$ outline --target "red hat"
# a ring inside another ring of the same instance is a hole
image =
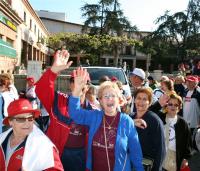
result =
[[[187,76],[186,79],[186,81],[189,81],[198,83],[198,78],[195,76],[189,75],[191,76]]]
[[[31,82],[34,83],[35,82],[34,77],[27,77],[26,80]]]
[[[8,112],[8,117],[4,118],[3,123],[5,125],[9,125],[9,122],[8,121],[10,117],[13,117],[19,114],[27,113],[31,113],[33,114],[35,118],[39,117],[40,113],[40,110],[34,109],[32,107],[31,103],[26,99],[21,98],[19,99],[14,101],[10,103],[7,110]]]
[[[112,82],[114,82],[118,81],[118,78],[114,76],[112,76],[111,79]]]

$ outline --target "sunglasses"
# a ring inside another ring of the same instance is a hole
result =
[[[179,105],[177,104],[168,103],[167,105],[171,107],[174,106],[175,107],[179,107]]]
[[[32,122],[34,120],[34,116],[30,116],[26,117],[13,117],[10,119],[14,120],[19,123],[25,123],[27,121]]]

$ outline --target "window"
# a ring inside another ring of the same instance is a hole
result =
[[[32,30],[32,20],[30,18],[30,30]]]
[[[35,23],[34,30],[35,35],[36,33],[36,25]]]
[[[11,39],[7,37],[6,39],[6,43],[7,42],[12,45],[10,46],[13,46],[14,41]]]
[[[131,51],[132,47],[130,46],[126,46],[126,50],[125,54],[127,55],[131,55]]]
[[[40,32],[38,28],[38,43],[40,40]]]
[[[26,12],[24,12],[24,23],[26,23]]]

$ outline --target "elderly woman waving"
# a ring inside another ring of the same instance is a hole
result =
[[[139,141],[138,136],[134,123],[128,115],[118,112],[119,103],[120,103],[121,94],[119,89],[115,83],[109,81],[102,83],[98,91],[98,97],[102,110],[100,111],[96,110],[92,110],[88,111],[81,108],[80,101],[81,91],[86,83],[86,79],[88,74],[86,70],[80,67],[77,71],[74,71],[75,77],[75,87],[70,98],[69,103],[69,112],[70,116],[73,120],[79,124],[88,125],[89,127],[89,131],[87,165],[87,169],[91,171],[131,171],[131,163],[136,171],[143,171],[142,160],[142,153]]]

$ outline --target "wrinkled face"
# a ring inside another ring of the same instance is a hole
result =
[[[132,86],[136,88],[139,87],[141,87],[143,83],[143,81],[139,76],[135,75],[131,75],[130,78]]]
[[[180,109],[180,105],[177,99],[175,99],[171,98],[168,102],[167,107],[167,113],[173,116],[174,116],[178,113]]]
[[[26,137],[31,132],[33,128],[34,118],[32,114],[30,113],[25,113],[23,114],[19,114],[14,117],[12,117],[9,121],[10,126],[13,128],[13,131],[16,136]]]
[[[197,83],[195,82],[186,80],[186,85],[189,90],[194,90],[197,85]]]
[[[150,100],[149,102],[148,95],[146,93],[140,92],[142,93],[138,93],[135,99],[135,104],[137,112],[140,112],[143,113],[141,112],[145,113],[148,109],[150,105]]]
[[[117,93],[114,88],[106,88],[108,89],[104,89],[103,93],[102,91],[102,95],[101,99],[99,99],[101,105],[105,112],[105,114],[110,115],[115,115],[117,113],[117,109],[119,105],[119,98],[117,94]]]

